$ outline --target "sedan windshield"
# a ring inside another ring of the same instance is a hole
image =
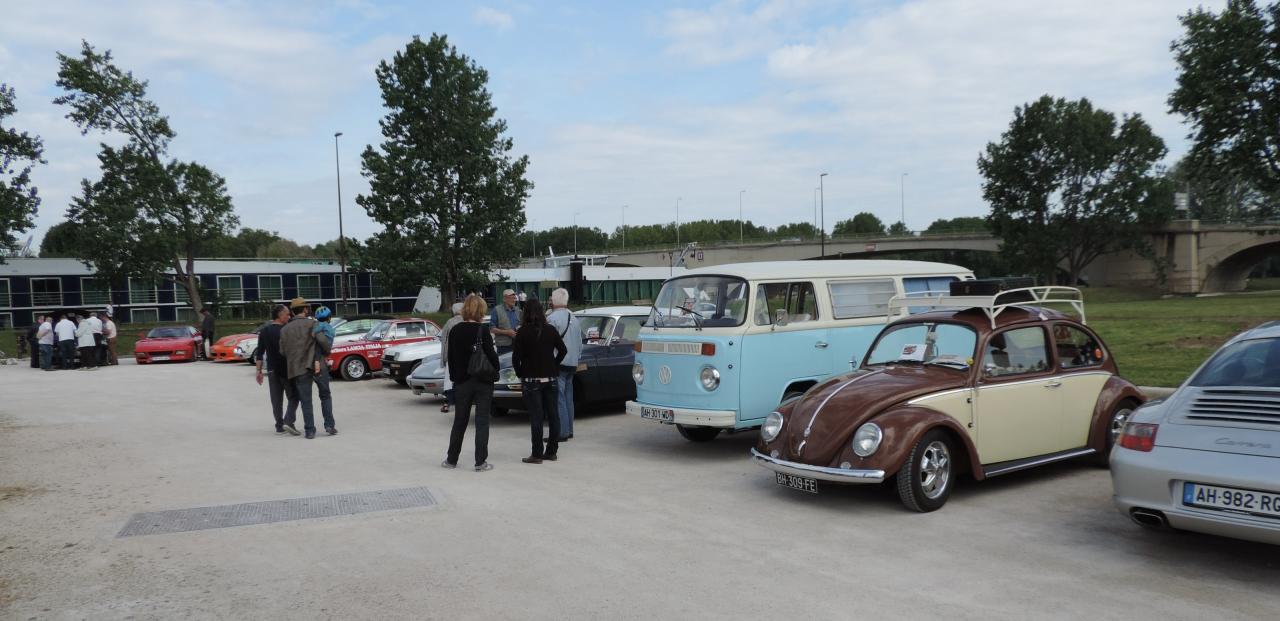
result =
[[[154,328],[147,333],[147,338],[180,338],[188,336],[186,328],[172,327],[170,328]]]
[[[958,324],[936,323],[904,323],[888,327],[881,333],[866,360],[866,365],[880,365],[892,363],[919,363],[965,369],[972,365],[977,336],[973,329]]]
[[[707,275],[682,277],[670,280],[664,284],[653,307],[646,325],[661,328],[691,328],[740,326],[744,321],[748,299],[748,287],[746,281],[739,278]]]
[[[1246,340],[1231,344],[1217,352],[1214,356],[1191,381],[1189,385],[1201,387],[1240,386],[1280,387],[1280,338],[1263,338]]]

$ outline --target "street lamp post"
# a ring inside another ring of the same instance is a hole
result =
[[[577,257],[578,253],[577,238],[578,228],[576,222],[577,217],[580,213],[576,211],[573,215],[573,236],[574,252],[574,256]]]
[[[626,233],[625,214],[626,209],[628,205],[622,205],[622,238],[621,243],[622,249],[625,253],[625,237]]]
[[[900,221],[905,229],[905,178],[909,174],[905,172],[901,174],[900,181],[900,206],[901,212]]]
[[[680,247],[680,222],[679,211],[680,203],[682,199],[678,197],[676,203],[676,222],[677,244],[677,251]]]
[[[820,182],[819,193],[819,201],[821,218],[820,225],[820,239],[821,257],[825,258],[825,219],[824,186],[824,178],[829,173],[821,173],[819,177]]]
[[[747,191],[744,189],[739,191],[739,211],[740,245],[744,244],[743,243],[743,202],[742,204],[743,194]]]
[[[341,312],[345,315],[348,298],[348,285],[346,271],[346,255],[345,236],[343,226],[339,151],[338,144],[338,137],[342,136],[343,132],[334,132],[335,148],[335,166],[337,181],[337,197],[339,226],[340,284],[339,289],[342,306]]]
[[[818,196],[819,188],[813,188],[813,224],[816,229],[818,226]]]

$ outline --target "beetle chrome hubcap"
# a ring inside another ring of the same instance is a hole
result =
[[[1112,445],[1116,444],[1126,424],[1128,419],[1132,415],[1132,410],[1126,408],[1115,413],[1111,422],[1110,431]]]
[[[922,490],[925,496],[934,500],[946,490],[950,474],[950,457],[946,444],[940,441],[934,441],[929,444],[923,452],[920,463],[920,480]]]

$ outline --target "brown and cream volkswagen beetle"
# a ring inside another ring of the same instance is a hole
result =
[[[977,480],[1052,462],[1092,455],[1103,465],[1129,414],[1146,400],[1136,386],[1118,376],[1115,361],[1099,336],[1086,325],[1080,291],[1064,287],[1036,287],[1010,290],[989,296],[959,295],[893,298],[889,304],[889,316],[906,308],[916,312],[885,326],[854,371],[827,379],[796,398],[784,402],[766,420],[752,458],[774,472],[777,484],[815,494],[822,483],[879,483],[892,479],[905,506],[918,512],[934,511],[945,504],[959,476],[967,473]],[[1077,312],[1078,320],[1045,304],[1067,304]]]

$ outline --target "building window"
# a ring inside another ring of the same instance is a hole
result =
[[[336,312],[338,316],[345,317],[350,317],[359,314],[358,304],[354,302],[349,302],[345,304],[339,303],[336,306],[338,310]]]
[[[8,308],[12,306],[10,294],[10,284],[8,279],[0,279],[0,307]]]
[[[32,278],[30,281],[32,306],[51,306],[58,307],[63,306],[61,287],[61,280],[58,278]]]
[[[190,304],[190,297],[185,286],[180,283],[174,283],[174,298],[176,303],[183,304]]]
[[[244,301],[242,276],[217,276],[217,285],[220,299],[230,302],[240,302]]]
[[[389,301],[375,301],[371,303],[372,312],[376,314],[392,314],[392,303]]]
[[[897,293],[893,279],[878,279],[861,281],[829,283],[829,291],[832,299],[833,313],[835,319],[870,317],[884,317],[888,311],[888,302]]]
[[[370,297],[375,298],[380,298],[389,297],[388,293],[383,286],[376,274],[369,274],[370,288]]]
[[[298,295],[303,298],[308,300],[320,298],[321,294],[320,275],[300,275],[297,277],[298,287]]]
[[[14,327],[11,313],[0,313],[0,329],[10,329]]]
[[[347,273],[347,283],[346,298],[353,298],[368,297],[360,295],[360,288],[358,282],[358,274],[352,273]],[[341,289],[342,277],[341,273],[334,276],[335,288],[335,296],[340,298],[344,296]]]
[[[106,280],[94,278],[81,278],[81,285],[82,305],[87,306],[102,306],[111,303],[109,283]]]
[[[258,276],[259,292],[258,299],[261,301],[274,301],[283,299],[284,296],[281,276],[277,275],[271,276]]]
[[[138,324],[142,323],[149,324],[154,324],[159,323],[158,309],[154,308],[143,308],[139,309],[130,309],[130,323]]]
[[[195,310],[189,307],[178,307],[176,310],[176,321],[180,323],[194,323],[196,320]]]
[[[153,304],[157,303],[157,290],[155,281],[152,279],[131,278],[128,279],[129,295],[129,300],[130,304]]]

